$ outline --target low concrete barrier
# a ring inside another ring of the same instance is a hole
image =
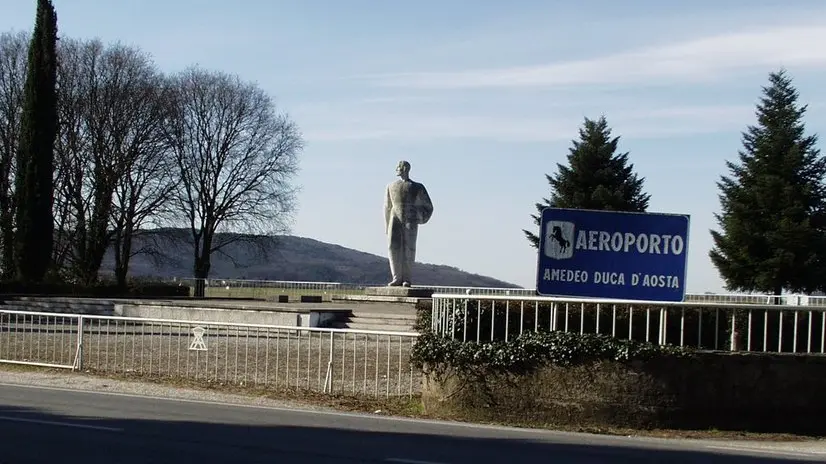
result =
[[[299,309],[285,308],[261,309],[240,309],[220,307],[197,307],[177,305],[147,304],[130,304],[114,304],[114,315],[118,316],[160,319],[185,320],[193,320],[211,322],[309,327],[327,327],[339,318],[339,313],[349,314],[348,310]]]
[[[53,297],[30,297],[22,296],[20,297],[7,297],[3,299],[1,308],[9,310],[20,311],[43,312],[53,312],[73,314],[84,314],[89,315],[110,316],[114,315],[114,307],[115,303],[114,300],[87,298]]]
[[[262,302],[236,302],[196,300],[187,301],[165,300],[147,300],[39,297],[12,297],[4,300],[1,307],[8,310],[78,314],[176,320],[193,320],[209,322],[248,324],[275,325],[297,327],[332,327],[339,321],[345,321],[351,313],[351,309],[336,307],[328,307],[329,303],[317,305],[287,304],[277,304]]]

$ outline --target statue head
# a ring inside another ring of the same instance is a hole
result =
[[[396,170],[396,174],[401,178],[405,180],[409,179],[410,163],[403,160],[397,164]]]

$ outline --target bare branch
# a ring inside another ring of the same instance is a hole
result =
[[[191,68],[173,77],[175,113],[165,127],[175,158],[181,183],[172,204],[193,235],[195,277],[206,277],[209,271],[211,254],[252,234],[272,235],[285,232],[295,209],[295,188],[290,184],[298,169],[298,155],[303,147],[303,140],[295,124],[286,116],[277,112],[273,101],[266,92],[254,84],[243,82],[235,76]]]
[[[140,206],[140,197],[147,183],[155,182],[140,172],[146,158],[153,160],[164,153],[167,148],[159,126],[165,118],[164,90],[162,78],[147,55],[138,49],[117,44],[105,46],[98,40],[84,41],[65,39],[61,41],[61,68],[59,77],[61,132],[57,149],[59,162],[59,202],[66,212],[66,227],[70,230],[72,243],[70,261],[77,277],[85,282],[95,281],[105,252],[115,236],[123,237],[134,229],[134,221],[142,222],[146,217],[137,217],[133,211]]]
[[[162,125],[169,119],[170,109],[168,102],[170,90],[164,78],[159,73],[145,74],[145,78],[127,97],[133,114],[126,119],[132,123],[115,132],[122,136],[120,159],[124,169],[116,183],[114,194],[111,219],[115,249],[115,274],[119,284],[124,285],[131,257],[137,254],[147,254],[158,265],[166,260],[162,248],[156,241],[144,241],[134,249],[135,239],[143,234],[142,228],[148,225],[161,225],[162,218],[169,215],[169,198],[180,183],[175,171],[175,163]]]
[[[20,121],[23,104],[23,89],[26,76],[27,50],[30,34],[22,32],[0,34],[0,253],[2,253],[2,273],[7,279],[14,272],[13,257],[14,227],[14,214],[16,207],[13,188],[15,175],[15,164],[20,128]]]

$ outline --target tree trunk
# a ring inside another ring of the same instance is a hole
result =
[[[115,264],[114,271],[118,288],[125,289],[127,285],[127,279],[132,247],[132,232],[125,227],[118,225],[116,228],[116,232],[113,238],[113,249]]]
[[[101,238],[99,231],[92,231],[93,236],[87,244],[85,248],[85,253],[77,256],[78,261],[77,266],[77,276],[84,285],[94,285],[98,280],[99,272],[108,243],[108,238],[105,233]]]
[[[205,293],[206,281],[208,277],[211,265],[212,240],[213,236],[211,230],[211,222],[207,220],[207,226],[201,229],[201,231],[193,234],[194,242],[194,278],[196,279],[194,296],[198,298],[205,298]]]
[[[205,298],[205,292],[206,280],[208,277],[211,264],[209,255],[196,256],[194,264],[195,290],[194,296],[198,298]]]
[[[109,244],[109,239],[106,229],[102,230],[96,230],[92,231],[93,235],[92,240],[87,249],[87,253],[83,258],[83,275],[82,277],[87,285],[93,285],[98,281],[100,268],[107,248]]]
[[[115,270],[116,283],[119,289],[126,289],[127,285],[127,278],[128,270],[126,266],[120,265],[116,265]]]
[[[0,242],[2,246],[0,253],[2,253],[2,274],[4,279],[9,280],[14,279],[15,273],[14,248],[15,239],[14,234],[14,216],[15,212],[11,190],[8,180],[9,172],[5,171],[1,175],[3,179],[0,183]]]

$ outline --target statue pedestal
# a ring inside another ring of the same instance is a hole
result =
[[[366,287],[364,290],[364,295],[369,296],[395,297],[418,298],[430,298],[434,292],[433,289],[428,288],[395,286],[383,286],[379,287]]]

